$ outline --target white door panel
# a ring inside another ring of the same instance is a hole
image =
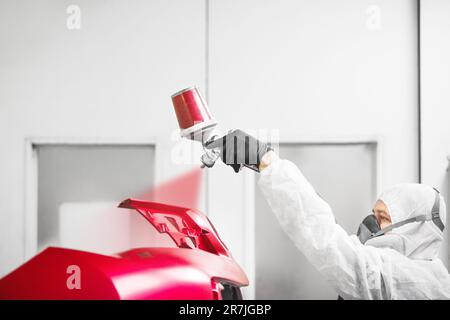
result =
[[[337,222],[350,234],[354,234],[363,218],[370,213],[376,194],[376,145],[372,143],[368,144],[281,144],[280,149],[280,155],[294,162],[313,185],[321,197],[331,205]],[[306,259],[283,231],[259,189],[256,186],[255,199],[255,283],[257,299],[336,299],[337,295],[328,283]]]
[[[349,0],[345,1],[321,0],[317,1],[303,0],[260,1],[256,0],[210,0],[209,5],[209,30],[208,47],[209,67],[208,82],[210,107],[223,129],[235,128],[278,129],[280,137],[347,137],[376,136],[382,141],[376,182],[362,179],[334,187],[329,183],[328,176],[313,175],[313,184],[326,186],[331,198],[337,198],[341,191],[352,190],[354,185],[370,189],[372,198],[374,183],[382,188],[399,182],[414,182],[418,180],[417,115],[417,2],[410,0],[388,1]],[[252,192],[245,193],[246,187],[230,186],[226,183],[233,170],[217,172],[212,169],[209,180],[221,181],[208,186],[215,191],[209,194],[209,204],[233,201],[234,219],[222,218],[223,237],[235,239],[230,248],[252,258],[255,247],[248,248],[247,231],[258,237],[258,220],[248,209],[255,198]],[[366,212],[368,195],[364,197],[358,210],[349,210],[343,222],[352,230]],[[252,279],[259,267],[247,261],[244,266]],[[273,269],[273,277],[278,277],[282,269]],[[298,158],[299,164],[309,156],[306,152],[303,158]],[[246,180],[242,175],[240,183],[245,186]],[[255,296],[262,297],[264,289]],[[302,292],[299,297],[308,297]],[[321,173],[320,168],[314,174]]]

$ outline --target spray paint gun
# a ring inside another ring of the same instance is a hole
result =
[[[178,92],[172,95],[172,100],[179,125],[181,137],[187,138],[202,143],[204,153],[200,159],[202,163],[201,168],[207,167],[212,168],[222,152],[218,149],[205,148],[217,139],[223,139],[215,135],[212,134],[217,122],[212,116],[204,99],[201,95],[197,87],[189,87]],[[259,173],[259,167],[255,164],[243,164],[233,168],[236,172],[240,171],[242,167],[246,167]]]
[[[212,116],[206,102],[200,93],[197,87],[190,87],[177,92],[172,95],[172,100],[179,125],[181,137],[200,142],[203,146],[204,152],[200,159],[202,163],[202,167],[212,168],[220,155],[220,151],[213,149],[209,149],[205,148],[205,145],[212,142],[218,136],[211,136],[213,131],[217,124],[217,122]]]

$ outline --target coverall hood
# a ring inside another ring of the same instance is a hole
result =
[[[443,239],[443,232],[437,227],[433,221],[423,221],[410,223],[394,229],[379,239],[385,237],[382,242],[386,243],[387,240],[393,244],[391,248],[412,259],[432,260],[438,256],[439,249]],[[393,224],[401,221],[421,215],[430,214],[436,198],[436,191],[431,187],[426,185],[414,183],[396,185],[387,189],[379,195],[379,200],[384,202],[387,207],[389,213]],[[440,198],[440,206],[439,211],[442,222],[446,225],[446,206],[443,198],[439,194]],[[368,241],[366,244],[376,246],[377,241],[373,241],[372,244]]]

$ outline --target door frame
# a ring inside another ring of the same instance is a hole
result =
[[[244,237],[244,255],[245,259],[244,266],[249,281],[249,285],[244,291],[246,299],[255,299],[255,271],[256,273],[255,263],[255,195],[256,175],[250,170],[245,170],[243,177],[245,204],[244,202],[245,213],[242,219],[241,223],[243,223],[245,232]],[[295,144],[306,145],[310,144],[319,145],[338,145],[361,144],[371,144],[375,146],[375,155],[376,159],[375,174],[375,189],[377,194],[381,193],[382,183],[382,160],[383,136],[372,135],[336,136],[337,135],[329,136],[314,135],[308,136],[303,135],[301,136],[293,135],[295,136],[288,136],[280,137],[278,144]],[[279,147],[275,146],[275,152]]]
[[[78,145],[83,146],[147,146],[155,148],[155,160],[154,164],[155,184],[162,178],[160,169],[163,162],[161,151],[161,140],[153,136],[151,137],[26,137],[24,144],[25,159],[24,168],[25,166],[24,183],[24,222],[23,243],[24,261],[28,260],[36,254],[38,249],[38,239],[37,235],[38,229],[38,168],[37,147],[48,145],[74,146]]]

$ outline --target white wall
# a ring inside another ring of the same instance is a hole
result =
[[[382,139],[381,187],[401,182],[418,180],[417,141],[417,83],[416,0],[349,0],[345,1],[323,0],[306,1],[210,0],[94,1],[76,0],[81,9],[81,30],[66,29],[67,7],[72,1],[11,1],[0,1],[0,146],[2,151],[0,164],[0,276],[22,263],[24,239],[24,139],[29,136],[70,137],[156,137],[160,142],[157,181],[173,176],[189,167],[176,165],[168,161],[173,143],[169,137],[176,126],[169,95],[183,87],[197,83],[205,92],[208,87],[210,107],[222,128],[261,128],[278,129],[282,138],[378,136]],[[253,198],[246,198],[247,180],[220,164],[209,173],[207,209],[214,223],[236,258],[246,266],[251,265],[252,254],[244,246],[253,227],[245,214],[252,206]],[[448,62],[436,48],[445,35],[434,35],[431,28],[429,37],[436,39],[430,53],[423,52],[422,63],[431,65],[437,55],[445,63],[423,71],[424,77],[432,78],[437,71],[441,80],[427,89],[423,81],[423,110],[428,105],[441,109],[448,94],[441,86],[448,81]],[[423,154],[436,154],[435,138],[425,137],[436,121],[427,122],[427,114],[423,113]],[[427,173],[433,166],[423,157],[424,182],[443,182],[446,165],[440,157],[437,175]],[[449,27],[443,16],[445,2],[441,0],[437,21],[433,21],[431,1],[422,1],[430,6],[429,19],[422,15],[424,20]],[[441,98],[435,100],[433,91],[438,89]],[[378,14],[379,24],[373,22]],[[207,16],[210,23],[206,30]]]
[[[64,137],[131,137],[157,137],[160,142],[159,154],[164,161],[159,164],[157,175],[162,180],[187,168],[170,164],[170,133],[177,127],[169,96],[177,90],[195,83],[205,87],[205,4],[204,0],[118,1],[89,0],[63,1],[42,0],[38,1],[0,1],[0,145],[1,149],[0,176],[0,276],[23,262],[24,252],[24,141],[27,136]],[[66,26],[66,8],[75,2],[81,9],[81,30],[68,30]]]
[[[447,181],[448,156],[450,155],[450,44],[450,1],[444,0],[421,0],[421,82],[422,158],[422,182],[429,184],[439,189],[445,197],[447,205],[449,209],[449,191]],[[441,254],[448,257],[448,249]],[[449,229],[447,227],[446,241],[447,243]]]

